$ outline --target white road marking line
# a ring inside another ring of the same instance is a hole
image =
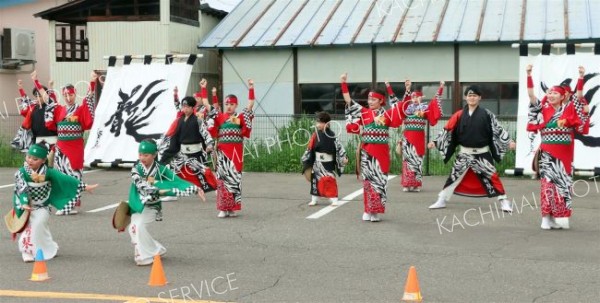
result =
[[[318,219],[327,214],[347,203],[349,202],[358,196],[362,195],[363,193],[363,189],[360,189],[338,200],[338,206],[328,206],[323,208],[307,217],[305,218],[308,219]],[[396,175],[388,175],[388,181],[398,176]]]
[[[93,213],[102,211],[110,209],[115,208],[119,205],[119,203],[115,203],[110,205],[109,205],[99,208],[98,208],[91,210],[85,212],[87,213]]]
[[[83,174],[92,173],[97,171],[101,171],[101,169],[93,169],[95,170],[84,171]],[[0,189],[9,187],[13,187],[14,186],[14,182],[13,184],[9,184],[0,186]]]

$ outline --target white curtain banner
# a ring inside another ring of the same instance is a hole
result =
[[[520,76],[519,83],[519,99],[517,125],[517,143],[515,168],[522,169],[524,174],[532,174],[532,163],[534,152],[538,148],[540,141],[539,135],[526,131],[529,98],[527,92],[527,78],[525,69],[528,64],[533,64],[532,76],[534,84],[534,91],[538,99],[542,99],[545,94],[543,87],[551,87],[570,80],[570,86],[575,93],[578,77],[578,66],[584,66],[587,80],[584,86],[583,92],[589,104],[591,114],[590,119],[591,126],[588,135],[576,135],[575,143],[574,170],[593,170],[600,167],[600,157],[597,156],[600,151],[600,113],[596,113],[596,108],[600,102],[600,92],[596,92],[600,89],[600,55],[595,55],[591,53],[579,53],[571,55],[553,55],[521,56],[519,71]]]
[[[176,116],[176,110],[173,104],[173,90],[176,86],[180,92],[186,92],[193,65],[185,62],[174,62],[170,64],[165,64],[164,59],[150,64],[134,63],[118,66],[108,66],[105,84],[95,114],[94,122],[85,146],[85,165],[89,167],[92,162],[135,162],[138,158],[138,144],[144,139],[158,139],[166,131]]]

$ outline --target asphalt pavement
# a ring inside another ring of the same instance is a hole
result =
[[[192,196],[164,203],[163,221],[152,223],[152,235],[169,250],[162,262],[168,285],[163,287],[147,286],[151,268],[136,266],[128,233],[117,233],[111,226],[114,204],[126,198],[130,182],[129,170],[95,170],[84,174],[85,182],[101,184],[93,194],[84,193],[82,213],[72,216],[51,216],[49,224],[54,237],[60,246],[59,255],[46,263],[51,280],[43,282],[29,282],[33,265],[22,261],[16,245],[4,227],[0,237],[0,302],[202,302],[207,301],[232,302],[399,302],[402,297],[409,267],[416,266],[423,302],[599,302],[600,291],[600,180],[582,179],[576,182],[571,230],[540,230],[539,181],[528,178],[502,178],[510,199],[514,199],[512,215],[500,211],[495,199],[478,199],[455,196],[444,210],[429,210],[444,182],[446,177],[425,177],[424,191],[417,193],[402,192],[399,177],[390,179],[386,212],[381,223],[361,222],[362,208],[361,184],[352,174],[339,178],[339,195],[344,204],[332,209],[324,199],[318,206],[309,207],[309,185],[300,174],[243,173],[243,208],[238,218],[217,219],[214,192],[207,194],[207,203]],[[0,210],[3,215],[10,210],[14,169],[2,168],[0,172]]]

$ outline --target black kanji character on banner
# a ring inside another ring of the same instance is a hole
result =
[[[154,103],[157,99],[167,89],[163,89],[151,92],[158,84],[165,81],[165,79],[161,79],[150,82],[143,90],[139,96],[134,100],[136,96],[141,89],[143,85],[138,85],[133,88],[130,95],[119,89],[119,96],[121,100],[118,102],[116,111],[103,126],[110,126],[110,131],[116,137],[120,136],[121,132],[121,127],[124,126],[126,134],[132,136],[138,143],[145,139],[159,139],[162,133],[150,134],[139,133],[141,129],[149,125],[148,119],[150,118],[157,107]],[[124,120],[124,114],[126,114],[126,120]]]

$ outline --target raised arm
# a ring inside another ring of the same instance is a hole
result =
[[[180,106],[180,102],[178,94],[178,88],[176,85],[173,90],[173,98],[174,106],[177,112],[179,112],[181,110]]]
[[[252,79],[248,79],[248,89],[249,87],[248,98],[249,102],[247,107],[243,111],[240,116],[241,116],[241,129],[243,137],[249,138],[252,130],[252,121],[254,117],[253,109],[255,98],[254,83]]]
[[[579,76],[576,88],[576,95],[579,100],[585,99],[584,98],[583,90],[584,82],[585,69],[583,66],[579,66],[578,68]],[[585,112],[589,112],[589,110],[587,104],[583,107]]]
[[[389,82],[387,81],[383,82],[385,83],[386,89],[389,96],[389,102],[390,106],[394,106],[395,104],[399,102],[399,100],[395,94]]]
[[[27,95],[24,89],[23,90],[22,80],[19,79],[17,83],[20,96],[19,101],[19,110],[20,114],[24,117],[26,117],[30,109],[30,106],[32,102],[27,96]]]
[[[216,108],[218,111],[220,108],[218,99],[217,88],[215,87],[213,87],[211,92],[212,94],[212,106]],[[207,106],[207,110],[209,109]]]
[[[247,107],[247,111],[252,112],[254,106],[255,100],[254,82],[253,81],[252,79],[248,79],[249,97],[248,95],[249,102]]]
[[[445,85],[445,81],[440,81],[440,86],[439,84],[438,90],[434,98],[438,100],[440,100],[443,93],[443,92]]]
[[[409,101],[411,100],[411,96],[412,90],[411,91],[412,84],[411,80],[407,79],[406,81],[405,79],[405,93],[402,101]]]
[[[56,92],[54,89],[54,82],[51,78],[48,82],[48,88],[47,93],[50,101],[51,100],[58,100],[57,95],[56,97]]]
[[[48,98],[46,90],[43,87],[40,83],[37,76],[37,71],[34,70],[31,74],[31,78],[34,83],[34,85],[36,89],[41,97],[42,101],[42,103],[44,103],[48,102]]]
[[[536,105],[538,100],[537,99],[534,93],[533,87],[534,88],[533,80],[531,75],[533,66],[530,64],[526,66],[527,80],[527,90],[531,105]]]
[[[79,118],[82,126],[84,130],[88,130],[92,127],[95,114],[95,108],[96,104],[95,99],[95,92],[96,84],[98,77],[97,73],[93,70],[90,74],[90,79],[88,89],[86,93],[86,97],[84,99],[80,110],[81,114]]]
[[[347,73],[345,73],[340,76],[341,84],[341,89],[344,100],[347,106],[349,106],[352,100],[348,89],[347,82]]]
[[[203,104],[207,104],[208,102],[208,96],[207,85],[207,81],[204,77],[200,82],[200,93],[201,101]]]

